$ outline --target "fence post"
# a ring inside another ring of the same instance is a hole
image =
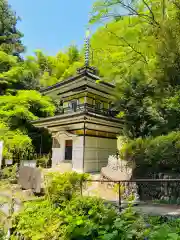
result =
[[[84,180],[80,179],[80,194],[82,197],[82,181]]]
[[[119,199],[119,210],[121,213],[121,189],[120,180],[118,183],[118,189],[119,189],[118,194],[119,196],[118,195]]]

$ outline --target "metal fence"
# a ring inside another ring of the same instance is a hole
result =
[[[112,181],[108,180],[87,180],[80,183],[81,189],[81,196],[95,196],[105,200],[106,201],[114,204],[118,207],[120,211],[125,207],[130,204],[135,205],[144,203],[149,204],[163,204],[176,205],[180,205],[180,179],[137,179],[133,180]]]

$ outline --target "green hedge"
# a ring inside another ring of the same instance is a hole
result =
[[[133,161],[135,162],[137,166],[144,165],[148,165],[152,167],[153,168],[158,169],[159,167],[163,167],[167,169],[175,170],[175,169],[179,168],[180,162],[180,132],[171,132],[170,134],[166,135],[159,136],[155,138],[148,138],[144,139],[140,138],[133,140],[129,142],[124,145],[121,151],[121,156],[122,158],[128,160]]]

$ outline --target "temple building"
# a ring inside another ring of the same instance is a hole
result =
[[[42,128],[47,128],[51,133],[53,138],[52,153],[52,167],[65,163],[71,164],[73,170],[80,172],[98,172],[107,165],[109,155],[115,155],[117,148],[117,137],[120,131],[121,123],[120,119],[116,118],[116,113],[111,108],[111,97],[114,90],[114,86],[113,84],[101,81],[98,83],[96,82],[100,80],[97,69],[89,66],[89,63],[86,54],[86,59],[85,66],[77,70],[77,74],[54,85],[40,90],[43,95],[49,96],[59,102],[59,112],[53,117],[49,117],[37,120],[33,122],[34,126]]]

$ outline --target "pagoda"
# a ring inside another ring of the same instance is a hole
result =
[[[115,87],[113,84],[101,81],[96,68],[89,66],[89,40],[86,36],[86,50],[85,63],[84,67],[77,69],[77,74],[56,84],[40,90],[43,95],[49,96],[59,102],[59,112],[53,117],[48,117],[33,121],[33,125],[40,128],[47,128],[52,135],[53,140],[52,149],[52,167],[66,163],[71,165],[72,169],[78,172],[98,172],[107,165],[109,155],[113,155],[116,154],[117,146],[117,137],[119,134],[121,126],[121,120],[116,117],[116,113],[112,109],[111,98]]]

